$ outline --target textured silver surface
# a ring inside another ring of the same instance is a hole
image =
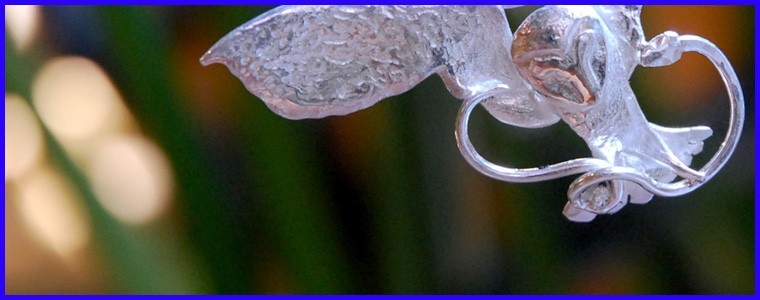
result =
[[[516,31],[513,46],[513,59],[519,70],[535,89],[550,97],[548,102],[568,125],[588,143],[594,157],[609,161],[612,165],[630,167],[639,170],[659,181],[670,182],[678,175],[694,179],[698,178],[698,174],[689,174],[688,168],[683,167],[690,163],[692,155],[699,153],[703,145],[702,141],[713,133],[708,127],[666,128],[648,123],[640,108],[628,81],[639,59],[635,52],[645,44],[643,35],[612,31],[636,28],[640,7],[623,7],[619,10],[597,10],[589,6],[546,6],[531,14]],[[606,205],[590,205],[588,199],[578,199],[576,206],[596,212],[605,212],[626,199],[636,203],[647,203],[653,195],[644,191],[635,183],[627,183],[620,187],[623,191],[623,198],[615,201],[600,200]],[[611,195],[616,193],[590,191],[584,194]],[[604,189],[611,189],[611,185],[599,185]]]
[[[533,182],[583,173],[570,187],[564,213],[571,221],[589,222],[598,214],[618,212],[628,201],[643,204],[651,200],[653,195],[674,196],[688,193],[705,183],[724,165],[738,143],[744,116],[743,97],[736,76],[727,59],[711,42],[698,37],[666,32],[646,42],[640,22],[641,6],[546,6],[535,11],[522,24],[512,36],[502,6],[283,6],[259,16],[226,35],[201,58],[202,64],[222,63],[275,112],[285,117],[295,119],[347,114],[367,107],[385,98],[405,92],[434,73],[439,74],[452,94],[464,101],[457,120],[457,143],[464,157],[477,170],[490,177],[511,182]],[[658,67],[673,64],[687,51],[695,51],[709,58],[719,71],[728,90],[731,109],[729,132],[714,157],[698,171],[689,167],[693,156],[702,151],[704,140],[713,133],[709,127],[668,128],[647,122],[628,81],[636,66]],[[593,157],[577,159],[543,167],[518,169],[496,165],[483,158],[470,143],[467,130],[470,112],[480,103],[495,117],[505,123],[530,128],[550,125],[561,119],[587,142]]]
[[[372,105],[382,99],[405,92],[433,73],[439,73],[452,95],[462,99],[494,90],[501,91],[483,104],[498,119],[509,124],[526,127],[545,126],[557,122],[558,117],[538,104],[537,94],[526,86],[515,70],[510,59],[509,49],[512,39],[503,8],[499,6],[283,6],[266,13],[235,29],[211,48],[201,59],[202,64],[222,63],[245,84],[248,90],[263,100],[275,112],[290,119],[313,118],[347,114]]]
[[[512,47],[513,60],[520,72],[532,87],[548,97],[547,104],[581,137],[586,141],[594,157],[607,161],[613,166],[634,169],[642,175],[657,182],[669,183],[679,176],[695,186],[707,180],[705,172],[692,170],[688,167],[694,155],[702,151],[704,139],[712,135],[712,130],[705,126],[682,128],[669,128],[648,123],[629,84],[630,77],[636,65],[653,66],[668,65],[678,60],[683,50],[678,42],[677,34],[669,32],[658,36],[650,42],[645,41],[639,19],[641,6],[546,6],[532,13],[517,29]],[[651,200],[653,194],[634,181],[607,181],[589,185],[575,197],[570,196],[572,207],[594,213],[611,213],[620,209],[626,202],[645,203]]]

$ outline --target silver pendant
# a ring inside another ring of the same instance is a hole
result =
[[[272,10],[237,28],[217,42],[200,60],[203,65],[222,63],[274,112],[289,119],[318,118],[334,115],[344,115],[371,106],[381,100],[407,91],[434,73],[440,76],[451,93],[464,101],[457,118],[456,139],[461,153],[474,168],[490,177],[507,182],[534,182],[581,174],[569,187],[567,203],[563,212],[571,221],[588,222],[598,214],[613,214],[630,202],[644,205],[655,195],[669,197],[687,194],[710,180],[724,165],[736,147],[744,119],[743,95],[734,71],[726,57],[714,44],[698,36],[677,34],[669,30],[646,42],[640,22],[641,6],[545,6],[532,13],[512,35],[502,6],[283,6]],[[683,52],[697,52],[710,59],[719,72],[727,88],[731,109],[728,132],[723,143],[707,164],[697,171],[689,167],[692,157],[702,151],[703,140],[713,134],[710,127],[666,128],[647,121],[628,82],[636,66],[652,67],[667,66],[679,60]],[[479,104],[502,123],[528,128],[544,127],[562,120],[584,139],[594,158],[581,158],[538,168],[512,168],[491,163],[480,155],[468,139],[468,122],[471,112]]]

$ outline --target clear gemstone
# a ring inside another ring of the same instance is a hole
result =
[[[606,182],[602,182],[593,187],[587,189],[581,193],[579,201],[579,208],[594,212],[603,212],[609,205],[612,192],[611,191],[611,186]]]

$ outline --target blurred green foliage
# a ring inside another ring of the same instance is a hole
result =
[[[747,104],[747,117],[741,142],[730,162],[709,184],[688,195],[670,199],[656,198],[645,206],[629,205],[613,216],[601,216],[589,224],[570,223],[561,214],[571,177],[532,185],[496,182],[472,170],[459,154],[454,141],[454,120],[460,101],[451,96],[437,77],[430,78],[414,89],[350,116],[292,122],[273,114],[220,65],[201,68],[197,58],[224,34],[271,7],[172,7],[69,6],[43,8],[45,33],[33,52],[17,53],[6,33],[6,91],[30,97],[30,80],[44,60],[60,55],[83,55],[105,67],[145,133],[156,141],[169,157],[176,183],[175,210],[167,219],[137,228],[121,224],[99,207],[88,183],[52,135],[46,134],[50,154],[74,181],[88,205],[96,240],[111,277],[104,290],[116,293],[373,293],[494,293],[523,294],[596,293],[659,294],[754,293],[754,57],[730,57],[741,79]],[[529,166],[589,155],[587,147],[563,124],[532,130],[504,126],[477,110],[472,119],[473,140],[486,155],[508,165]],[[705,95],[703,110],[691,112],[682,120],[701,120],[716,129],[716,144],[725,130],[724,118],[711,112],[711,104],[726,102],[723,89]],[[737,21],[748,29],[740,34],[747,47],[753,47],[754,8],[746,7]],[[648,104],[644,92],[638,96],[644,110],[661,119],[684,114]],[[633,90],[666,89],[668,84],[651,87],[638,84],[646,74],[637,71]],[[509,15],[514,28],[529,10],[514,10]]]

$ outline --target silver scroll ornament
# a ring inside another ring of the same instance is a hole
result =
[[[670,197],[689,193],[708,181],[721,169],[736,147],[742,128],[744,113],[743,97],[737,77],[725,55],[712,43],[700,37],[667,31],[646,42],[640,21],[641,6],[545,6],[531,13],[512,36],[503,6],[281,6],[251,20],[223,37],[200,60],[202,64],[222,63],[274,112],[289,119],[317,118],[348,114],[368,107],[381,100],[407,91],[435,72],[440,76],[451,93],[464,101],[457,118],[456,139],[461,153],[473,167],[489,177],[508,182],[536,182],[582,173],[570,186],[563,214],[572,221],[588,222],[598,214],[613,214],[628,202],[646,204],[654,195]],[[718,70],[727,88],[731,108],[729,130],[717,153],[699,171],[689,167],[692,157],[702,151],[704,139],[713,133],[709,127],[668,128],[647,122],[628,81],[637,65],[648,67],[666,66],[679,60],[682,52],[699,52],[709,59]],[[529,128],[545,127],[562,120],[584,139],[594,158],[579,158],[539,168],[511,168],[491,163],[480,155],[468,139],[468,122],[471,112],[479,104],[502,123]]]

